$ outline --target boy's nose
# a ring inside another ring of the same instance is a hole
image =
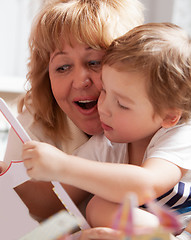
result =
[[[107,117],[111,116],[111,112],[108,104],[107,103],[106,99],[104,96],[103,98],[101,94],[98,100],[98,111],[100,116],[103,115],[107,116]]]

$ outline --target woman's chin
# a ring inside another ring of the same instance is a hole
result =
[[[83,131],[88,135],[95,135],[103,133],[103,130],[101,126],[101,123],[97,124],[92,122],[94,122],[93,120],[89,125],[89,127],[87,123],[82,129],[81,127],[82,131]]]

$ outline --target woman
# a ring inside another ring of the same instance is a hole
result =
[[[49,143],[70,154],[78,147],[87,141],[89,137],[102,131],[97,110],[97,100],[99,96],[101,88],[101,61],[106,49],[114,38],[118,37],[134,27],[143,23],[142,5],[136,0],[62,0],[57,1],[49,1],[38,15],[33,25],[29,42],[30,51],[29,70],[27,77],[29,89],[26,94],[21,100],[19,106],[19,120],[32,139]],[[19,195],[28,207],[30,212],[38,221],[42,221],[64,207],[52,191],[52,186],[50,183],[29,181],[21,185],[15,189]],[[21,159],[22,144],[11,128],[10,132],[4,161],[9,164],[11,160]],[[78,206],[88,195],[87,193],[67,185],[63,185],[65,189]]]

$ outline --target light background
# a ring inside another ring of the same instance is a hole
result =
[[[13,102],[19,94],[24,91],[24,86],[27,70],[28,46],[28,38],[30,31],[32,20],[34,16],[39,10],[43,2],[49,0],[0,0],[0,30],[1,34],[0,41],[0,97],[3,97],[11,107],[16,116],[16,106]],[[191,0],[139,0],[145,5],[145,22],[172,22],[179,25],[191,34],[191,16],[190,12],[191,6]],[[0,161],[3,157],[7,138],[7,132],[9,125],[4,120],[4,119],[0,113]]]

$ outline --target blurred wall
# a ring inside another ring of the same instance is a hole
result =
[[[31,23],[34,16],[39,9],[42,3],[42,0],[0,0],[0,30],[1,34],[0,43],[0,55],[1,53],[0,62],[0,91],[3,90],[3,82],[6,76],[6,83],[10,80],[7,78],[11,78],[10,81],[12,80],[12,77],[18,77],[20,82],[25,77],[27,70],[27,66],[26,66],[28,54],[28,38],[30,31],[31,27]]]

